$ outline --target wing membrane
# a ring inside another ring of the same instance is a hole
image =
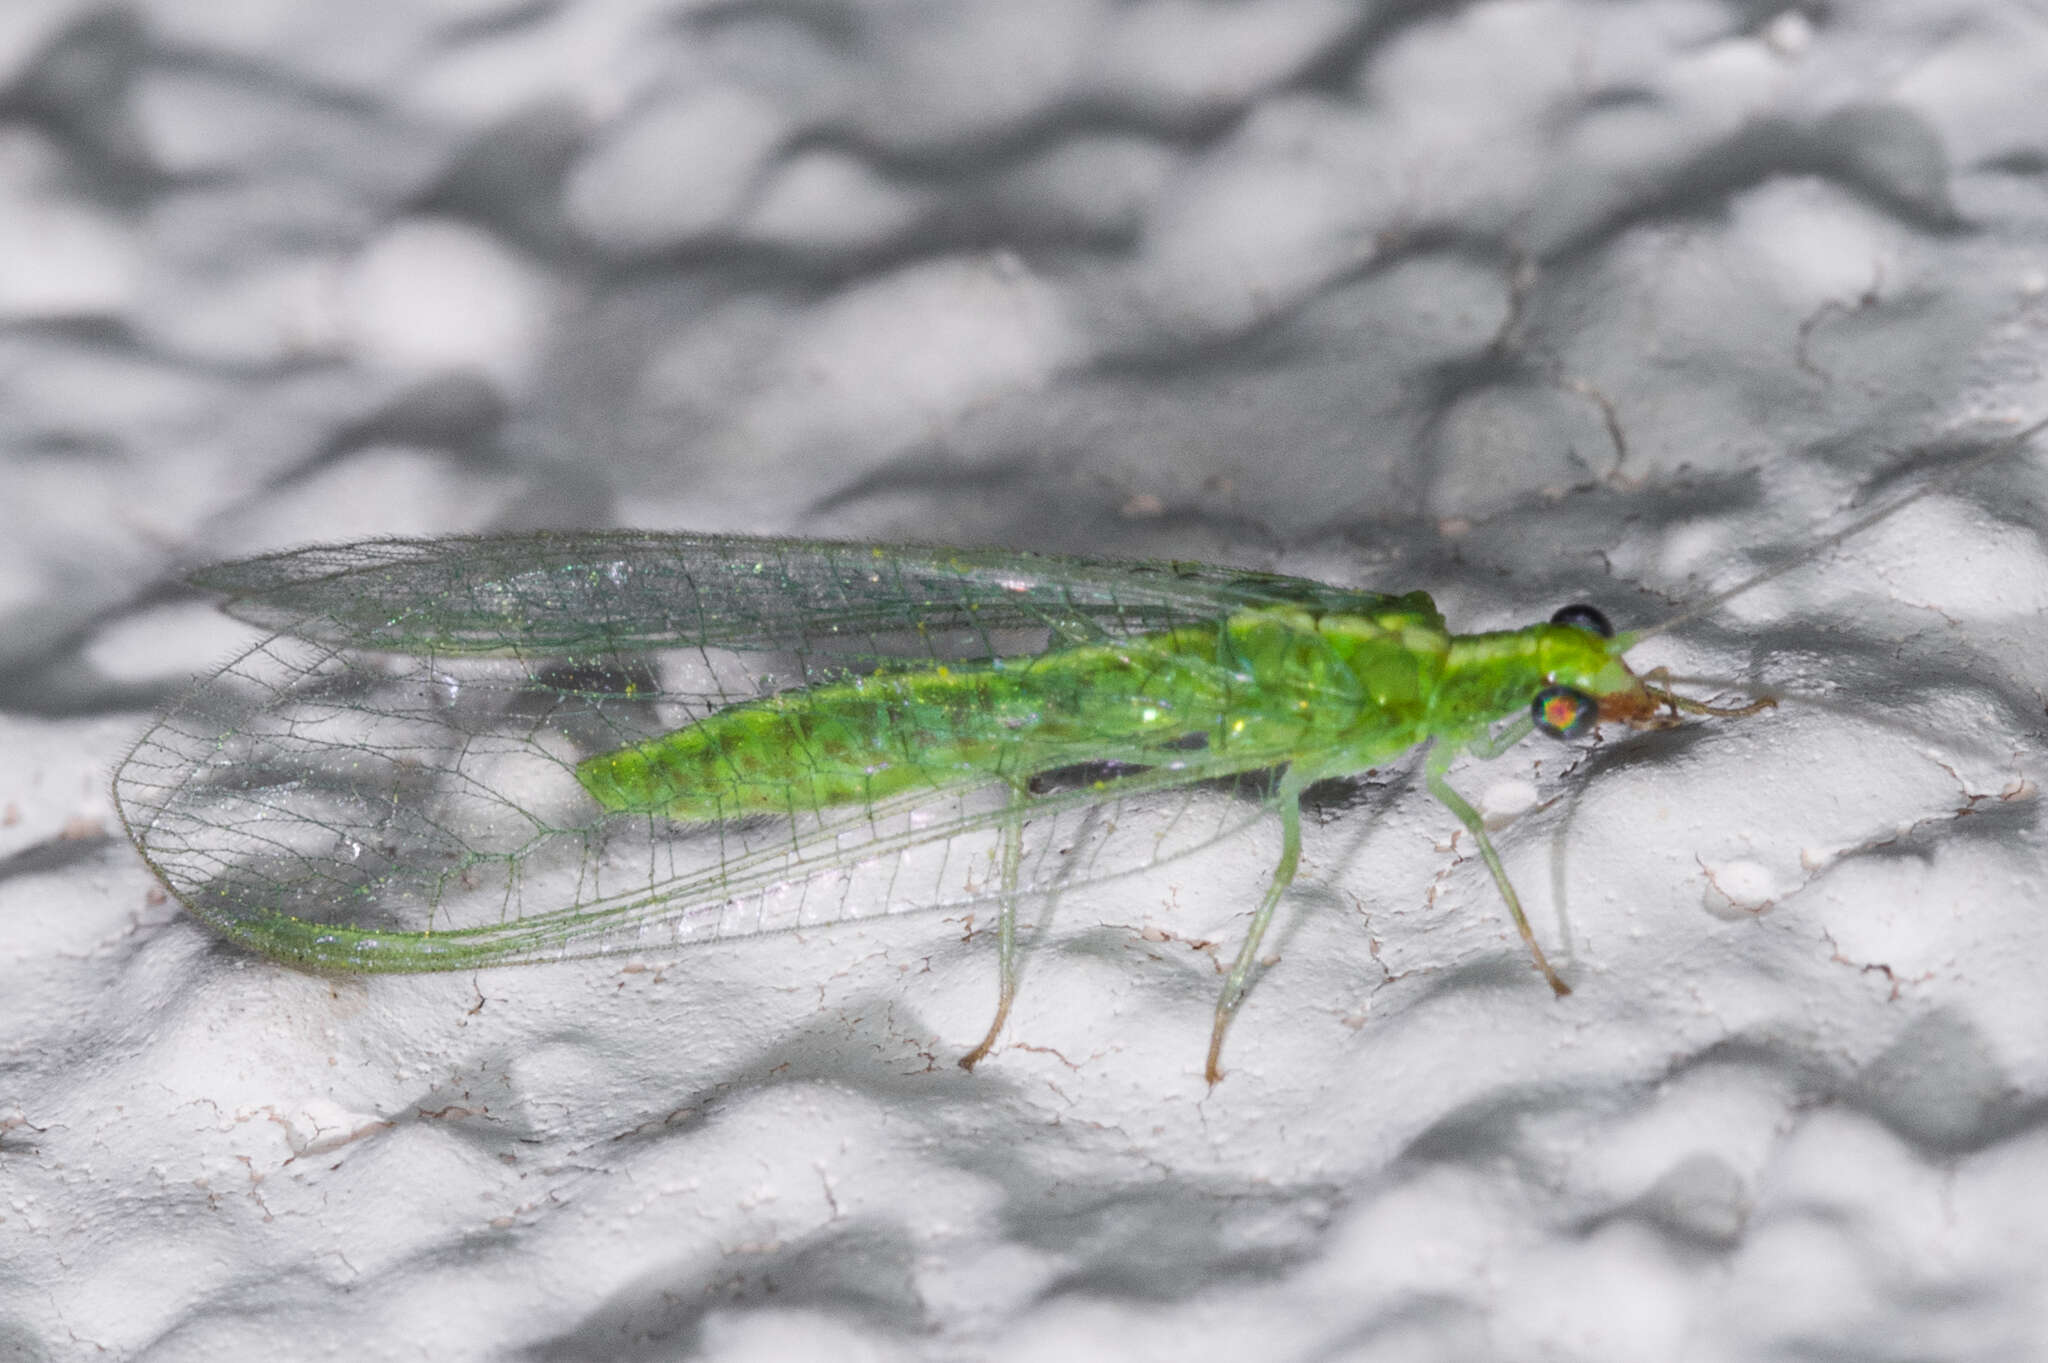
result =
[[[1251,605],[1291,602],[1363,613],[1401,599],[1334,588],[1305,579],[1177,562],[1131,562],[994,551],[709,535],[589,532],[377,541],[309,548],[217,566],[194,576],[195,584],[227,595],[226,609],[241,619],[336,646],[409,652],[527,653],[660,649],[681,645],[742,650],[823,651],[845,657],[992,657],[1010,649],[1005,631],[1041,631],[1054,642],[1077,642],[1153,630]]]
[[[257,950],[319,969],[417,970],[646,949],[914,909],[969,906],[998,898],[1000,840],[1011,813],[1008,791],[974,775],[863,806],[695,825],[602,810],[574,779],[580,758],[666,731],[789,680],[775,654],[707,647],[702,630],[660,649],[650,637],[627,652],[607,652],[584,637],[573,654],[515,648],[389,653],[282,635],[263,643],[213,677],[146,735],[117,775],[116,790],[132,837],[169,888],[199,916]],[[1034,895],[1130,872],[1208,844],[1258,817],[1264,806],[1195,783],[1283,762],[1287,754],[1238,748],[1224,758],[1200,749],[1162,752],[1160,764],[1033,794],[1025,808],[1019,895]]]

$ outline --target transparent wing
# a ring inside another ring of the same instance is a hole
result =
[[[225,594],[227,611],[259,625],[340,646],[391,650],[483,653],[655,649],[680,645],[802,653],[821,648],[837,658],[928,656],[987,657],[1015,648],[1002,632],[1038,630],[1066,643],[1146,631],[1248,605],[1292,602],[1345,611],[1376,611],[1411,599],[1348,591],[1299,578],[1178,562],[1132,562],[918,546],[638,532],[591,532],[375,541],[309,548],[221,565],[194,575],[195,584]]]
[[[1030,896],[1141,869],[1208,844],[1259,817],[1266,805],[1203,782],[1285,762],[1284,751],[1165,749],[1154,765],[1038,782],[1018,809],[1008,788],[975,776],[868,805],[694,825],[600,808],[574,777],[578,760],[683,727],[728,704],[817,680],[858,658],[1032,652],[1077,631],[1215,620],[1232,602],[1216,582],[1290,592],[1292,580],[1161,569],[1166,587],[1141,574],[1126,593],[1103,564],[1096,582],[1022,576],[1017,556],[981,556],[946,596],[937,551],[909,569],[864,547],[773,542],[780,567],[736,572],[712,550],[769,542],[636,536],[636,554],[592,557],[612,536],[374,544],[286,557],[327,573],[267,573],[259,593],[252,561],[208,578],[241,574],[247,601],[314,609],[309,623],[261,644],[207,681],[145,736],[117,773],[116,790],[131,837],[166,884],[196,915],[263,953],[322,969],[419,970],[663,947],[915,909],[965,906],[998,900],[1004,830],[1021,821],[1023,856],[1015,893]],[[683,603],[655,625],[657,570]],[[515,571],[513,546],[556,551]],[[856,558],[869,563],[868,598],[854,589]],[[486,567],[474,583],[457,568]]]

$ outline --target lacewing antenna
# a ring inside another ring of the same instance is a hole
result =
[[[1830,549],[1893,516],[1932,493],[1952,487],[1980,469],[2016,452],[2048,428],[2048,418],[2044,418],[1932,477],[1918,487],[1873,510],[1867,512],[1818,540],[1806,551],[1707,598],[1658,623],[1628,633],[1631,643],[1657,635],[1702,615],[1759,586],[1803,566]]]

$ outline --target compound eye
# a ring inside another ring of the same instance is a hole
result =
[[[1533,700],[1531,710],[1534,724],[1544,732],[1560,739],[1577,739],[1591,733],[1598,721],[1598,703],[1592,696],[1570,687],[1551,685],[1538,690]]]
[[[1576,603],[1561,608],[1551,616],[1550,623],[1580,628],[1604,638],[1613,638],[1615,630],[1603,612],[1590,604]]]

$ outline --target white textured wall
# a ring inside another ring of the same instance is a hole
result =
[[[1320,0],[791,3],[38,3],[0,17],[0,1358],[1476,1360],[2030,1359],[2048,1350],[2048,898],[2042,843],[2046,452],[2014,458],[1646,647],[1645,661],[1784,690],[1779,713],[1574,749],[1536,743],[1456,779],[1505,823],[1502,849],[1578,993],[1556,1002],[1527,968],[1474,850],[1418,788],[1394,778],[1311,823],[1303,872],[1213,1093],[1199,1075],[1215,981],[1278,847],[1275,826],[1065,904],[1036,945],[1006,1044],[972,1077],[950,1064],[983,1027],[995,973],[987,935],[927,914],[626,961],[353,982],[299,976],[224,947],[166,902],[118,831],[106,778],[155,708],[247,636],[172,584],[191,564],[319,538],[611,524],[924,539],[1244,562],[1370,587],[1431,589],[1458,628],[1502,628],[1584,597],[1642,625],[1795,552],[1892,472],[2048,413],[2048,17],[2020,3],[1908,0],[1782,10],[1684,0],[1369,4]]]

